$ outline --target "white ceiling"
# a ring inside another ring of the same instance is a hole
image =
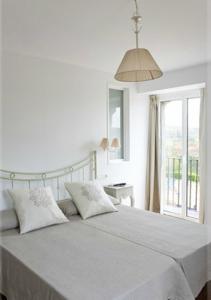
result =
[[[135,42],[130,18],[134,10],[133,0],[3,0],[3,50],[49,58],[111,72],[115,72],[125,51],[134,47]],[[141,0],[141,14],[144,20],[143,29],[141,35],[141,44],[150,50],[160,66],[164,71],[182,68],[206,62],[206,0]]]

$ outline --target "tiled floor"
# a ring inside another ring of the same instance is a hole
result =
[[[164,208],[164,211],[167,215],[169,211],[171,213],[172,213],[176,215],[181,215],[181,207],[168,205],[167,207],[167,204]],[[192,210],[188,209],[187,214],[187,216],[192,218],[197,219],[199,218],[199,211],[198,211],[191,209]]]

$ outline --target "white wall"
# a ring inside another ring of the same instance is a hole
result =
[[[2,163],[2,21],[1,23],[2,17],[2,0],[0,0],[0,166]],[[1,181],[0,183],[0,190],[1,188]]]
[[[211,149],[211,62],[208,66],[207,71],[207,135],[208,139],[207,144],[207,155],[208,159],[207,168],[207,207],[206,212],[207,210],[207,221],[210,225],[211,223],[211,183],[210,185],[211,179],[211,155],[210,157]],[[210,62],[211,58],[211,1],[207,0],[207,57]]]
[[[206,211],[206,222],[210,224],[211,226],[211,183],[210,185],[211,179],[211,155],[210,157],[211,151],[211,101],[210,103],[211,95],[211,65],[210,63],[207,69],[207,192]]]
[[[200,65],[183,69],[173,71],[165,72],[164,71],[164,75],[160,78],[156,80],[152,81],[144,82],[137,85],[137,91],[140,93],[146,93],[173,88],[174,88],[191,85],[202,83],[206,81],[206,64],[202,64],[204,65]]]
[[[4,53],[3,60],[3,131],[2,135],[3,143],[2,147],[3,157],[2,167],[6,169],[28,171],[38,171],[55,169],[80,160],[89,152],[97,147],[102,137],[106,136],[107,122],[106,110],[107,84],[113,79],[110,74],[40,58]],[[127,181],[134,185],[137,206],[143,207],[145,191],[145,178],[147,139],[148,98],[141,99],[135,92],[132,85],[130,91],[131,97],[130,101],[131,131],[130,141],[131,147],[131,161],[118,164],[107,165],[106,154],[101,150],[98,154],[98,176],[108,175],[107,182]]]

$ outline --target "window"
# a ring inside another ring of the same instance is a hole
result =
[[[199,143],[200,97],[200,92],[197,91],[190,92],[184,96],[181,92],[178,97],[169,95],[162,100],[161,97],[161,149],[162,155],[161,182],[162,190],[161,194],[162,204],[162,209],[164,213],[176,215],[186,218],[199,219],[200,189],[200,185],[199,170],[200,166],[199,161]]]
[[[116,149],[110,149],[109,154],[109,160],[129,160],[128,132],[128,126],[129,128],[128,119],[128,96],[129,94],[127,89],[123,89],[109,88],[109,92],[108,115],[108,136],[111,144],[114,139],[118,139],[120,147]]]

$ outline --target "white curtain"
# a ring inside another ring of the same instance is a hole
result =
[[[154,96],[150,96],[150,101],[149,124],[149,136],[148,151],[147,168],[146,191],[146,196],[145,209],[155,212],[160,212],[160,190],[159,181],[160,183],[159,177],[160,173],[159,166],[159,102],[156,95],[152,95]]]
[[[206,154],[207,156],[206,149],[206,107],[205,94],[205,90],[201,88],[201,95],[200,116],[200,152],[199,156],[200,166],[200,206],[199,217],[200,223],[204,223],[205,219],[205,211],[206,191]]]

